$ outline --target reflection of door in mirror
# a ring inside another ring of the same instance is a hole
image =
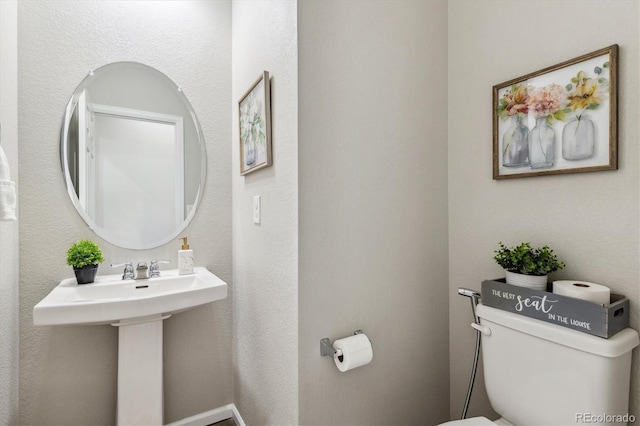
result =
[[[70,176],[73,183],[73,189],[81,205],[85,210],[90,218],[95,216],[93,195],[95,191],[95,179],[94,175],[95,165],[95,147],[93,122],[92,122],[90,113],[87,107],[87,100],[88,96],[85,90],[78,98],[77,106],[74,110],[72,119],[70,123],[70,138],[71,148],[68,153],[68,162],[70,165]]]
[[[79,199],[80,204],[84,207],[89,217],[94,217],[95,213],[95,201],[93,195],[95,191],[95,152],[94,125],[91,114],[87,107],[88,102],[87,100],[88,96],[85,90],[78,99],[78,104],[76,108],[77,120],[77,128],[85,130],[77,132],[78,144],[78,153],[77,160],[78,164],[77,179],[75,183],[76,193]]]
[[[85,163],[86,173],[79,172],[87,178],[86,187],[95,186],[99,191],[88,189],[92,199],[87,199],[86,210],[97,226],[110,236],[133,245],[157,239],[159,235],[170,235],[184,220],[184,171],[182,117],[96,104],[88,104],[90,115],[87,125],[87,158],[95,158]],[[90,154],[95,149],[95,155]]]

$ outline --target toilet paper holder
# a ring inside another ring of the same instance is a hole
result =
[[[342,355],[341,351],[337,351],[337,350],[333,348],[332,344],[329,338],[324,338],[320,340],[320,352],[321,356],[327,356],[334,357]],[[353,335],[363,334],[363,331],[360,329],[358,329],[353,332]]]

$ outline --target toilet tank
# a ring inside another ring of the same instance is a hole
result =
[[[507,420],[517,426],[536,425],[564,425],[577,424],[622,425],[629,421],[628,409],[631,361],[631,350],[639,344],[638,332],[628,328],[606,339],[486,306],[480,304],[476,310],[482,325],[489,328],[491,335],[482,335],[482,354],[486,390],[493,409]]]

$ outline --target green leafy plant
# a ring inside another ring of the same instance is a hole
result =
[[[80,240],[72,245],[67,252],[67,264],[77,268],[81,268],[88,265],[95,265],[105,260],[99,247],[95,242],[88,240]]]
[[[546,245],[541,248],[532,248],[529,242],[524,242],[517,246],[509,247],[500,242],[499,249],[494,251],[495,255],[494,260],[507,271],[528,275],[542,276],[564,268],[565,264],[559,260],[552,250]]]

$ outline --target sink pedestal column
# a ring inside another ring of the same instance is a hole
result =
[[[165,316],[146,322],[123,322],[111,324],[119,327],[118,370],[117,401],[117,425],[163,425],[163,319],[169,316]]]

